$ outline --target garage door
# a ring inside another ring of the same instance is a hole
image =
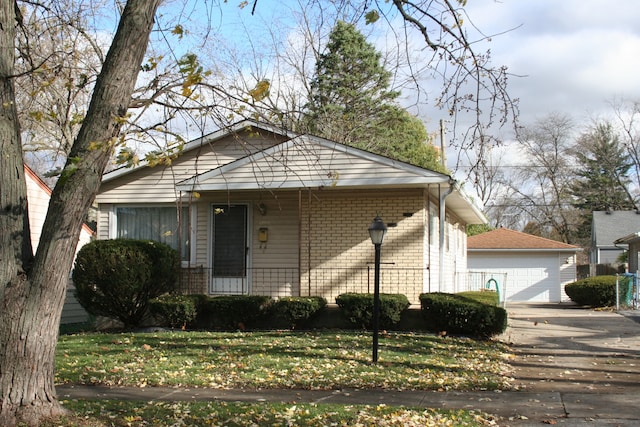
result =
[[[520,302],[559,302],[561,298],[561,288],[559,274],[559,260],[557,255],[531,254],[483,254],[469,253],[468,262],[468,268],[472,271],[487,271],[507,274],[506,285],[506,293],[507,301]]]

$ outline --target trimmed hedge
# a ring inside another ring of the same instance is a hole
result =
[[[372,327],[374,294],[345,293],[336,297],[336,301],[346,319],[353,325],[365,328]],[[380,307],[379,328],[390,328],[400,322],[402,314],[410,305],[406,296],[401,294],[380,294]]]
[[[494,291],[467,291],[465,292],[461,292],[457,293],[457,294],[477,301],[488,305],[499,306],[500,302],[499,301],[498,293]]]
[[[601,276],[596,276],[576,281],[565,286],[565,292],[572,301],[580,305],[595,307],[604,307],[615,306],[616,302],[616,275],[603,275]],[[621,276],[619,282],[619,291],[621,299],[627,294],[629,286],[629,280]]]
[[[320,311],[326,307],[327,303],[325,298],[317,296],[309,297],[283,297],[278,299],[272,306],[272,313],[277,317],[285,320],[292,329],[304,325],[304,323],[316,316]]]
[[[202,295],[173,295],[167,294],[151,300],[149,303],[149,310],[152,316],[159,322],[159,326],[167,326],[173,328],[180,328],[184,329],[195,320],[197,315],[199,306],[202,299]]]
[[[90,314],[118,319],[128,328],[139,326],[144,320],[147,314],[149,300],[172,291],[177,287],[180,269],[180,254],[166,244],[145,240],[115,239],[93,241],[83,246],[78,253],[72,276],[76,291],[75,295],[79,302]]]
[[[507,327],[507,312],[503,308],[482,303],[462,295],[441,293],[420,294],[421,308],[428,330],[439,333],[443,332],[481,338],[488,338],[494,335],[502,333]]]
[[[219,296],[209,297],[202,305],[198,318],[198,325],[205,329],[243,330],[252,327],[254,323],[269,314],[269,310],[272,300],[270,296],[252,295],[230,295],[228,296]]]

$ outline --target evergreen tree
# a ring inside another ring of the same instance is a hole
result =
[[[353,25],[339,21],[330,34],[325,53],[319,56],[314,77],[310,84],[310,93],[302,125],[304,131],[355,147],[441,172],[446,172],[439,159],[439,151],[428,142],[429,136],[422,122],[394,103],[400,93],[390,89],[391,73],[384,68],[381,55]]]
[[[579,166],[576,171],[577,179],[571,186],[571,192],[574,199],[573,205],[582,211],[582,223],[579,234],[583,237],[590,235],[591,216],[593,211],[637,209],[635,201],[629,190],[630,183],[629,174],[633,164],[628,158],[621,144],[617,135],[609,123],[598,124],[591,132],[583,134],[578,140],[575,156]]]

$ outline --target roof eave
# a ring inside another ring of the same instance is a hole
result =
[[[627,244],[633,242],[637,240],[640,240],[640,232],[636,232],[620,238],[614,241],[613,243],[616,244]]]

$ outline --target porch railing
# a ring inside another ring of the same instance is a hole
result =
[[[203,267],[183,268],[180,286],[181,292],[187,294],[253,294],[266,295],[274,297],[291,296],[323,296],[331,303],[335,302],[335,297],[343,293],[351,292],[362,293],[373,293],[374,283],[374,266],[370,265],[363,268],[318,268],[300,273],[298,268],[248,268],[246,277],[241,278],[242,283],[239,287],[234,289],[222,287],[216,290],[210,286],[212,273],[211,269]],[[424,282],[429,269],[421,268],[403,268],[390,265],[381,265],[380,289],[381,293],[401,293],[406,295],[413,304],[419,303],[418,297],[424,288]]]

